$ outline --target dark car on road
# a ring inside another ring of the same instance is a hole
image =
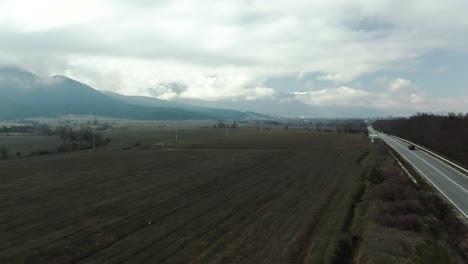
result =
[[[408,145],[408,149],[411,150],[416,150],[416,147],[413,145]]]

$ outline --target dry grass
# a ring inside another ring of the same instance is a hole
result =
[[[239,129],[226,138],[222,130],[212,129],[181,130],[181,142],[165,150],[156,148],[152,144],[170,139],[171,134],[152,129],[129,130],[109,131],[113,140],[110,146],[95,153],[84,151],[0,161],[0,222],[0,259],[0,263],[27,262],[70,263],[80,261],[87,263],[150,263],[183,263],[318,263],[331,262],[346,219],[350,202],[359,184],[360,167],[356,162],[368,141],[360,135],[343,135],[295,130],[273,130],[261,132],[254,129]],[[128,150],[119,150],[119,144],[133,144],[136,140],[141,140],[141,146],[134,146]],[[142,150],[145,145],[151,146]]]

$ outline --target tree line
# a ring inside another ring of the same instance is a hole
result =
[[[72,149],[67,149],[67,144],[62,145],[58,150],[60,152],[72,150],[71,151],[90,148],[93,146],[93,140],[96,147],[101,146],[108,144],[112,140],[109,138],[104,138],[101,134],[94,132],[94,128],[86,126],[82,126],[78,129],[75,129],[71,126],[60,126],[55,129],[55,134],[65,142],[71,143],[70,148]]]
[[[419,113],[408,118],[402,118],[387,120],[377,120],[372,125],[375,129],[386,133],[395,135],[425,146],[465,165],[468,165],[468,113],[464,114],[449,113],[448,115],[439,115],[427,113]]]
[[[4,126],[0,127],[0,133],[26,133],[30,134],[34,133],[41,134],[49,135],[53,135],[53,130],[46,124],[31,124],[33,125],[29,125],[11,126],[10,127]]]
[[[58,137],[62,140],[62,144],[57,148],[57,152],[64,152],[81,150],[93,148],[93,145],[97,147],[107,145],[112,139],[108,137],[105,137],[101,134],[95,131],[103,131],[112,127],[106,123],[97,127],[81,125],[79,127],[67,125],[62,126],[58,126],[54,128],[46,124],[32,123],[31,125],[17,126],[12,126],[8,127],[4,126],[0,127],[0,133],[6,133],[7,136],[10,133],[37,134],[41,135],[54,136]],[[0,158],[7,159],[9,155],[10,151],[6,146],[0,146]],[[43,155],[53,153],[48,150],[38,150],[36,151],[31,151],[31,155]],[[22,153],[18,152],[17,151],[16,156],[22,156]]]

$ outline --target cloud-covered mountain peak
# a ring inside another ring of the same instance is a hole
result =
[[[6,83],[10,83],[25,84],[37,81],[39,77],[33,73],[22,68],[14,66],[0,66],[0,83],[4,84]]]

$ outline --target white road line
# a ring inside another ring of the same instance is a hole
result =
[[[405,139],[395,136],[391,136],[405,142],[412,144],[436,157],[456,167],[460,169],[466,173],[468,173],[468,170],[454,163],[427,149],[423,147]],[[466,176],[468,175],[463,175]]]
[[[412,154],[425,163],[439,173],[445,177],[450,181],[452,182],[461,189],[465,192],[468,193],[468,190],[467,190],[462,186],[448,176],[444,173],[438,169],[436,168],[428,162],[411,151],[406,149],[406,146],[404,146],[399,142],[395,140],[391,139],[395,142],[401,146],[410,153]]]
[[[431,155],[425,151],[422,151],[418,153],[423,153],[424,156],[431,158],[433,160],[434,160],[450,169],[452,172],[456,172],[455,173],[460,175],[465,178],[468,176],[464,174],[458,170],[457,170],[451,166],[447,166],[447,164]]]
[[[452,205],[456,207],[467,219],[468,217],[468,216],[461,208],[457,206],[457,204],[450,199],[439,187],[435,184],[420,170],[407,158],[403,155],[400,155],[408,162],[422,175],[439,191],[442,195],[450,201]],[[399,152],[397,149],[389,144],[392,148],[393,148],[398,152]],[[387,140],[389,139],[388,137]]]

